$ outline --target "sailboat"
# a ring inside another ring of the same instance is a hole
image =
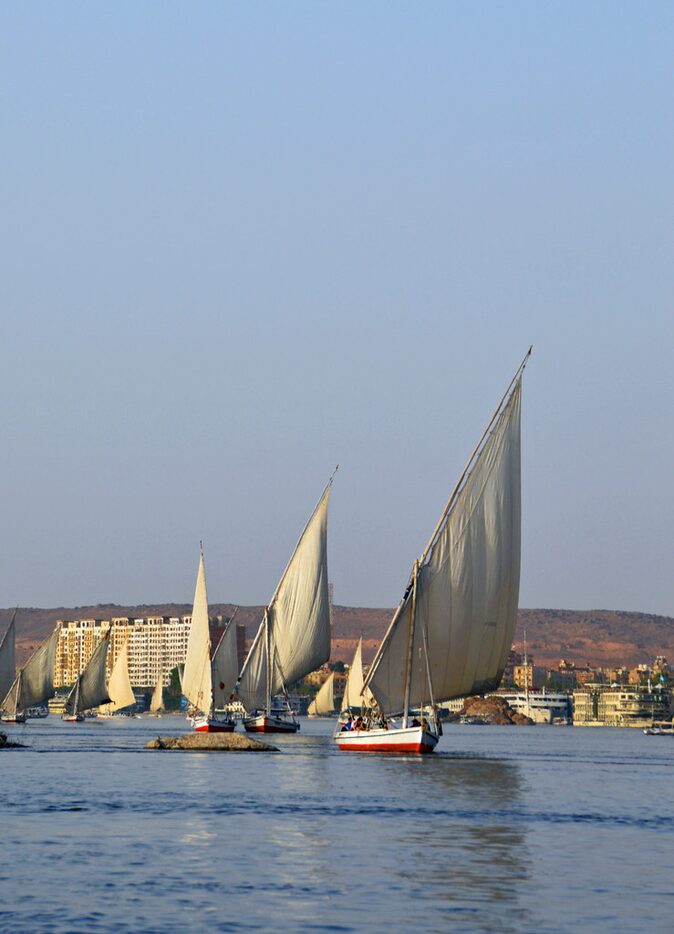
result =
[[[110,717],[117,711],[136,704],[136,699],[131,686],[128,669],[128,642],[125,641],[113,666],[107,688],[107,692],[110,698],[110,702],[99,707],[99,716]]]
[[[82,722],[85,718],[85,712],[102,704],[107,704],[112,701],[106,682],[106,664],[110,638],[110,629],[102,637],[96,646],[89,661],[77,678],[67,698],[62,716],[62,720],[66,722]]]
[[[340,714],[340,722],[345,722],[353,717],[354,712],[360,714],[363,708],[372,706],[374,700],[369,689],[364,689],[364,680],[362,660],[362,636],[357,646],[352,663],[349,670],[342,699]]]
[[[249,715],[243,722],[247,732],[294,733],[300,728],[290,709],[287,694],[287,687],[328,661],[331,646],[327,564],[327,522],[329,498],[334,477],[333,473],[315,509],[305,527],[265,613],[241,672],[237,686],[238,696]],[[273,707],[274,695],[285,696],[285,710]]]
[[[148,716],[161,717],[161,712],[164,706],[163,699],[163,673],[160,673],[159,677],[155,686],[151,697]]]
[[[530,348],[494,413],[458,481],[423,553],[414,566],[406,589],[363,685],[371,691],[378,705],[379,723],[372,715],[355,728],[334,734],[339,749],[380,752],[429,753],[436,747],[441,731],[435,708],[438,702],[494,690],[500,682],[514,634],[519,597],[521,513],[520,425],[522,375],[531,352]],[[385,719],[403,714],[400,726]]]
[[[236,625],[234,621],[235,611],[220,639],[213,654],[211,661],[211,666],[213,690],[213,702],[214,710],[223,710],[232,698],[239,672]]]
[[[0,706],[4,722],[25,722],[27,708],[41,704],[54,696],[54,669],[59,630],[55,629],[45,643],[35,651],[25,666],[19,670]]]
[[[0,698],[4,698],[11,687],[16,675],[15,646],[15,622],[17,610],[15,610],[2,642],[0,644]]]
[[[329,716],[333,714],[335,710],[334,685],[335,674],[333,670],[321,686],[315,697],[311,702],[308,708],[307,713],[310,718]]]
[[[193,608],[181,690],[192,706],[191,723],[196,732],[233,732],[236,723],[232,718],[216,716],[214,708],[213,674],[211,662],[209,620],[203,549],[201,549]]]

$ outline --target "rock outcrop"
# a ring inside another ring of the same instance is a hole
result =
[[[481,697],[477,696],[466,698],[463,711],[465,715],[478,717],[493,725],[533,725],[533,719],[512,709],[504,699],[497,697]]]
[[[146,744],[145,749],[162,750],[207,751],[233,752],[248,751],[278,752],[277,748],[241,733],[195,733],[174,737],[158,737]]]

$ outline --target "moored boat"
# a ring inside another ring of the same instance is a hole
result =
[[[436,703],[495,690],[500,682],[515,629],[519,593],[521,508],[520,423],[522,374],[532,350],[528,351],[467,463],[420,558],[415,561],[409,582],[364,682],[363,696],[368,689],[376,702],[370,714],[348,724],[333,736],[339,749],[352,751],[414,753],[432,753],[442,732],[436,712]],[[400,727],[385,719],[403,714]]]

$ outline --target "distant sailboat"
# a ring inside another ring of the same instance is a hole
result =
[[[521,364],[465,468],[420,559],[415,562],[408,585],[365,680],[377,703],[381,715],[380,726],[335,733],[339,749],[381,752],[426,753],[433,750],[441,734],[435,706],[437,702],[493,690],[499,685],[515,629],[519,594],[521,506],[520,433],[521,379],[531,349]],[[402,714],[402,726],[394,726],[383,717]]]
[[[333,474],[306,526],[264,615],[240,675],[237,689],[239,698],[249,715],[243,722],[247,732],[295,733],[300,727],[290,710],[287,694],[288,686],[325,663],[330,656],[330,613],[327,568],[327,522],[329,497],[334,478]],[[285,710],[273,708],[273,697],[282,693],[286,700]]]
[[[55,629],[46,642],[35,651],[25,666],[19,670],[9,690],[0,705],[2,712],[2,719],[6,722],[25,722],[27,708],[42,704],[54,696],[54,669],[59,630]]]
[[[149,709],[149,715],[157,717],[160,717],[164,708],[163,693],[163,673],[161,673],[154,688],[151,698]]]
[[[203,550],[200,554],[198,573],[181,690],[192,706],[192,715],[191,720],[194,730],[198,732],[233,732],[236,722],[228,717],[216,716],[214,706],[213,673],[211,662],[208,605]]]
[[[95,708],[102,704],[107,704],[112,701],[106,683],[106,664],[110,638],[110,629],[102,637],[96,646],[89,661],[76,680],[66,701],[62,720],[66,722],[82,722],[85,718],[85,711]]]
[[[0,644],[0,698],[4,698],[10,689],[15,679],[16,675],[15,638],[15,622],[17,610],[15,610],[2,642]]]
[[[341,714],[350,716],[355,712],[360,713],[362,708],[370,706],[375,702],[368,688],[364,690],[364,680],[362,660],[362,636],[359,640],[348,674],[341,705]]]
[[[334,670],[321,686],[315,697],[310,704],[307,711],[309,717],[313,718],[316,717],[331,716],[335,711],[334,685],[335,675]]]
[[[99,716],[110,716],[117,711],[136,704],[136,699],[131,686],[128,669],[128,642],[125,641],[113,666],[107,687],[107,691],[110,698],[110,703],[101,705],[99,709]]]

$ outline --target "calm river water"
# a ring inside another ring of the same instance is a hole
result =
[[[143,751],[147,739],[186,731],[184,719],[110,720],[67,725],[55,717],[4,730],[32,748],[0,751],[0,932],[96,932],[309,931],[444,932],[671,931],[674,927],[674,741],[628,730],[449,726],[435,754],[422,759],[337,753],[330,741],[331,721],[304,721],[297,737],[270,737],[283,751],[279,754],[229,754]]]

